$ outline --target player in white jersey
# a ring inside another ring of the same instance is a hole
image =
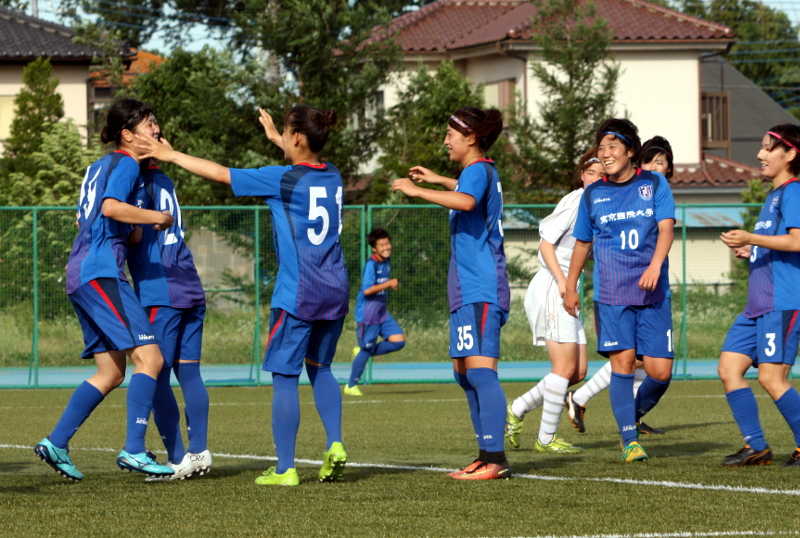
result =
[[[536,452],[578,453],[583,450],[555,436],[569,385],[579,382],[585,377],[587,366],[587,352],[586,337],[581,319],[568,314],[563,307],[563,296],[566,290],[566,278],[575,242],[572,233],[584,188],[605,176],[605,168],[597,157],[597,148],[591,148],[580,160],[572,191],[560,200],[554,211],[540,223],[539,263],[543,266],[530,283],[525,297],[524,306],[533,335],[533,346],[546,346],[553,369],[534,387],[508,405],[506,423],[506,438],[513,447],[519,448],[524,416],[536,407],[543,405],[540,429],[534,448]]]

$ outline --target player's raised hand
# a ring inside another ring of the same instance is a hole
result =
[[[152,137],[135,134],[134,146],[141,151],[140,160],[144,160],[152,158],[162,162],[172,162],[171,159],[177,154],[163,136],[160,141]]]
[[[409,178],[400,178],[395,180],[392,184],[392,192],[396,192],[399,191],[410,197],[415,197],[420,187],[416,186]]]
[[[750,258],[752,250],[751,244],[745,246],[733,249],[735,257],[739,258],[743,258],[745,259]]]
[[[744,247],[750,244],[752,234],[743,230],[738,229],[727,232],[723,232],[720,237],[724,244],[730,248],[733,249]]]
[[[161,230],[165,230],[170,228],[174,222],[174,218],[170,212],[165,210],[159,213],[163,216],[161,220],[154,225],[154,229],[159,231]]]
[[[425,183],[438,184],[442,177],[426,168],[421,166],[414,166],[409,169],[409,175],[410,179],[418,183],[427,182]]]
[[[259,121],[263,127],[267,138],[272,142],[282,148],[282,142],[281,135],[275,126],[274,121],[270,114],[263,109],[259,107]]]
[[[572,289],[573,290],[567,289],[564,296],[564,307],[567,312],[571,315],[575,317],[579,317],[580,305],[580,299],[578,294],[576,290]]]

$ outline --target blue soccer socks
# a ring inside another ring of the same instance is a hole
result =
[[[171,377],[171,368],[163,368],[159,375],[153,400],[153,416],[167,452],[169,462],[180,463],[186,453],[180,431],[180,412],[170,383]]]
[[[208,392],[200,373],[200,362],[177,362],[173,367],[184,397],[185,405],[185,413],[189,442],[188,453],[198,454],[207,450],[209,411],[209,397]]]
[[[726,393],[726,397],[735,419],[743,435],[745,443],[757,452],[761,452],[767,448],[767,444],[760,423],[757,403],[753,392],[751,388],[747,387]]]
[[[796,447],[800,447],[800,394],[794,387],[790,387],[779,399],[775,401],[777,407],[790,427],[793,433]]]
[[[398,351],[404,347],[406,342],[405,341],[395,342],[391,342],[387,340],[383,340],[374,347],[372,355],[383,355],[394,352]]]
[[[479,414],[486,452],[504,452],[504,437],[506,410],[506,399],[498,378],[497,372],[490,368],[474,368],[467,370],[466,376],[468,381],[475,389],[479,405]]]
[[[317,366],[306,364],[306,369],[313,389],[316,407],[327,436],[326,450],[330,450],[333,443],[342,442],[341,424],[342,408],[342,396],[338,382],[332,372],[330,365],[322,366]]]
[[[126,441],[124,450],[131,454],[137,454],[146,452],[145,445],[145,436],[157,383],[155,379],[143,373],[135,373],[131,378],[127,392],[127,430]]]
[[[74,392],[58,423],[49,437],[51,443],[56,447],[62,449],[67,449],[70,440],[74,434],[97,406],[103,401],[104,395],[95,387],[85,380]]]
[[[654,407],[666,391],[670,384],[670,380],[664,381],[659,381],[647,375],[641,384],[636,394],[635,400],[636,412],[636,422],[638,423],[642,417]]]
[[[610,402],[623,442],[623,447],[637,440],[636,423],[635,403],[633,395],[633,390],[634,374],[629,375],[612,372],[611,375],[609,389]]]
[[[282,474],[294,467],[295,446],[300,420],[300,408],[298,386],[300,376],[292,376],[273,373],[273,391],[272,422],[273,438],[278,459],[276,470],[277,474]]]
[[[470,416],[476,436],[480,451],[486,451],[486,444],[483,438],[483,432],[480,417],[480,410],[477,393],[474,387],[468,382],[467,375],[454,371],[454,378],[458,384],[465,392],[469,408]]]
[[[363,372],[368,361],[371,356],[369,352],[363,349],[361,349],[355,357],[352,364],[350,377],[347,386],[352,387],[356,385],[360,379]]]

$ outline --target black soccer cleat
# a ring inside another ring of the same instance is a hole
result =
[[[661,435],[665,434],[665,430],[651,427],[644,422],[640,422],[638,426],[639,434],[652,435]]]
[[[581,433],[585,432],[584,420],[585,407],[575,403],[573,399],[574,391],[569,391],[566,396],[564,404],[568,411],[568,416],[571,423],[576,430]]]
[[[725,457],[722,464],[727,467],[739,467],[771,464],[772,460],[772,453],[768,446],[762,451],[757,451],[748,445],[736,453]]]
[[[792,454],[788,461],[782,467],[800,467],[800,448],[797,448]]]

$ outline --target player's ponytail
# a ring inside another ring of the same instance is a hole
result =
[[[284,127],[290,129],[290,132],[302,134],[306,137],[310,151],[316,154],[321,152],[327,142],[331,127],[337,123],[337,113],[332,110],[321,111],[315,108],[304,105],[298,105],[291,109],[284,122]]]
[[[655,136],[642,145],[640,163],[644,164],[652,162],[658,155],[663,154],[667,160],[668,170],[665,176],[668,179],[672,177],[673,173],[673,155],[671,145],[664,137],[659,136]]]
[[[103,128],[101,134],[101,142],[105,144],[112,142],[118,145],[121,143],[121,135],[123,130],[133,131],[137,125],[151,116],[153,112],[151,108],[139,101],[131,99],[120,99],[111,106],[106,115],[106,124]]]
[[[502,132],[503,126],[503,122],[501,113],[495,109],[482,110],[474,107],[465,107],[455,112],[450,118],[448,122],[449,126],[465,136],[475,134],[479,149],[484,152],[489,150]]]
[[[771,128],[767,134],[771,137],[772,143],[769,149],[771,152],[777,145],[781,145],[787,152],[794,149],[796,153],[795,157],[789,163],[789,169],[794,176],[800,175],[800,126],[791,124],[781,124]]]
[[[604,136],[611,135],[622,142],[628,148],[633,150],[634,154],[630,160],[634,163],[640,163],[641,142],[636,125],[627,119],[612,118],[605,121],[596,132],[595,137],[595,144],[599,145]]]

